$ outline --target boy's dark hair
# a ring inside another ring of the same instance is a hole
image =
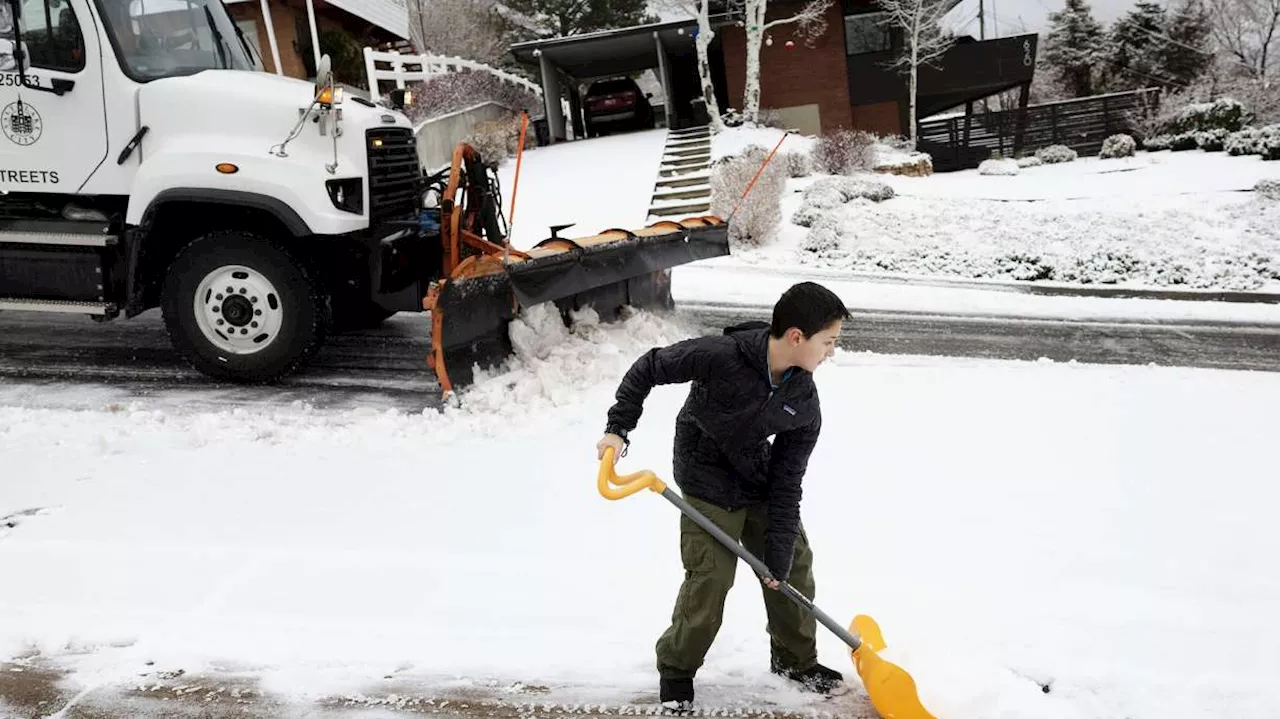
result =
[[[807,339],[837,321],[850,318],[850,314],[844,304],[836,294],[821,285],[811,282],[802,282],[794,285],[785,292],[774,306],[770,331],[771,337],[780,338],[791,327],[797,327]]]

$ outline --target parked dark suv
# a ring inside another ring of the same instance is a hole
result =
[[[649,100],[651,94],[643,93],[635,81],[629,78],[616,78],[592,82],[583,98],[584,116],[588,137],[596,137],[623,128],[634,129],[653,129],[655,125],[655,112]]]

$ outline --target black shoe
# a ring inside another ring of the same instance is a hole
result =
[[[816,664],[808,669],[801,671],[785,669],[775,665],[771,667],[771,671],[801,684],[804,689],[821,694],[829,694],[843,682],[843,677],[841,673],[820,664]]]
[[[693,680],[684,678],[660,678],[660,702],[664,708],[675,711],[691,711],[694,698]]]

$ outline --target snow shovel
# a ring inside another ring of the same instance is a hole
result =
[[[852,659],[873,706],[882,719],[936,719],[922,705],[913,679],[904,669],[878,656],[877,652],[885,646],[878,624],[869,616],[857,614],[847,630],[788,583],[779,581],[778,590],[802,607],[849,646]],[[767,566],[673,491],[651,471],[645,470],[622,476],[617,475],[614,468],[614,449],[607,448],[598,473],[598,491],[607,499],[618,500],[648,488],[663,496],[747,563],[761,578],[774,579]]]

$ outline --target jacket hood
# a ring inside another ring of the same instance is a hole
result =
[[[768,380],[769,374],[768,351],[768,342],[770,323],[762,321],[748,321],[725,327],[724,334],[733,338],[740,352],[751,366],[756,369]]]

